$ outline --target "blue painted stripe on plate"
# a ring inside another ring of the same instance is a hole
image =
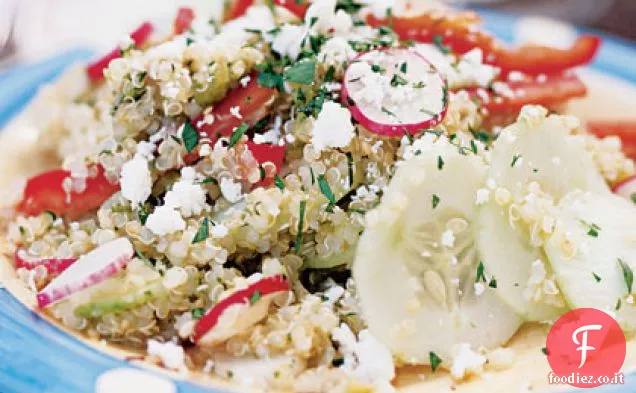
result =
[[[77,340],[25,308],[4,289],[0,289],[0,393],[85,393],[92,392],[95,379],[106,370],[119,367],[131,367],[128,363],[100,352]],[[86,50],[75,50],[35,64],[24,66],[0,73],[0,128],[24,107],[42,84],[52,81],[68,65],[91,57],[91,52]],[[636,70],[631,67],[636,54],[635,45],[618,39],[605,36],[605,42],[598,60],[591,66],[596,70],[618,77],[636,84]],[[496,34],[502,39],[511,42],[514,36],[514,23],[519,18],[490,11],[481,11],[486,28]],[[176,381],[180,393],[222,393],[217,390],[207,389],[184,381]],[[632,393],[634,388],[626,386],[607,386],[588,390],[597,393]],[[630,375],[630,382],[635,378]]]

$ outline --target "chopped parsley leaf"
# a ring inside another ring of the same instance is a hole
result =
[[[438,156],[437,164],[438,170],[442,170],[444,166],[445,163],[442,157],[440,156]]]
[[[190,46],[194,41],[192,38],[188,37],[186,39],[186,46]]]
[[[283,180],[280,176],[276,175],[275,174],[274,181],[274,182],[277,188],[279,188],[281,191],[285,189],[285,184]]]
[[[592,272],[593,276],[597,283],[602,281],[601,277],[599,275],[593,272],[593,274]]]
[[[353,157],[351,153],[347,152],[346,154],[347,158],[348,168],[349,186],[352,187],[353,185],[354,180]]]
[[[470,143],[471,151],[475,154],[479,153],[478,152],[477,146],[474,140],[471,140]]]
[[[636,204],[636,193],[632,193],[630,196],[630,198],[632,201],[632,202]]]
[[[390,84],[392,87],[403,86],[408,84],[408,81],[404,78],[397,74],[394,74],[390,82]]]
[[[199,141],[199,135],[197,131],[194,127],[190,122],[186,121],[184,124],[184,128],[182,134],[182,138],[187,152],[190,153],[198,145]]]
[[[634,276],[633,272],[630,266],[624,261],[620,258],[618,258],[618,262],[622,270],[624,279],[628,292],[628,294],[631,294],[633,290],[633,286]]]
[[[622,305],[622,301],[619,297],[615,305],[615,309],[616,311],[620,310],[620,309]]]
[[[443,361],[436,353],[431,351],[430,353],[429,351],[429,358],[432,372],[435,373],[435,372]]]
[[[202,180],[197,183],[202,185],[204,184],[208,184],[213,183],[211,184],[216,184],[218,183],[216,179],[210,176],[207,176]]]
[[[541,348],[542,353],[547,356],[548,352],[546,347],[542,347],[544,348]]]
[[[403,62],[405,63],[402,63],[400,67],[400,71],[403,73],[407,73],[407,68],[408,70],[407,66],[408,68],[407,62]]]
[[[295,64],[286,70],[285,70],[283,75],[284,79],[288,81],[305,85],[311,85],[314,80],[314,76],[316,69],[316,61],[312,60],[306,60]]]
[[[260,86],[271,88],[275,88],[279,91],[284,91],[284,81],[283,76],[279,74],[272,71],[265,71],[259,73],[257,80]]]
[[[145,224],[150,214],[147,209],[145,205],[141,204],[140,204],[137,211],[138,216],[142,225],[146,225]]]
[[[433,194],[432,199],[432,206],[434,210],[438,205],[440,201],[440,197],[435,194]]]
[[[248,129],[249,128],[248,124],[244,123],[242,123],[239,127],[235,128],[229,142],[228,147],[229,148],[233,147],[242,137]]]
[[[191,312],[194,319],[201,319],[205,314],[205,310],[202,308],[193,308]]]
[[[521,157],[521,155],[519,154],[515,154],[513,157],[511,164],[511,168],[512,167],[514,168]]]
[[[335,74],[336,70],[334,66],[332,64],[328,69],[325,75],[325,79],[324,77],[325,82],[330,82],[334,81],[335,78]]]
[[[326,209],[329,213],[333,211],[333,206],[334,206],[336,202],[335,197],[327,181],[324,176],[325,175],[319,175],[318,178],[319,187],[322,193],[327,199],[329,202],[329,204]]]
[[[496,289],[497,287],[497,280],[493,277],[490,281],[488,285],[491,288]]]
[[[204,241],[208,238],[209,234],[209,222],[207,217],[202,220],[202,221],[199,228],[192,241],[192,244],[195,244]]]
[[[433,37],[433,41],[438,50],[444,54],[450,54],[451,52],[450,48],[447,46],[443,44],[443,37],[440,35],[436,35]]]
[[[251,295],[249,301],[250,305],[254,305],[256,303],[261,299],[262,295],[262,293],[261,292],[257,290]]]
[[[597,225],[593,223],[589,223],[583,220],[580,220],[580,223],[588,229],[587,235],[592,237],[597,238],[599,237],[599,233],[602,229]]]
[[[485,267],[482,261],[480,261],[478,266],[477,269],[476,278],[476,282],[487,282],[487,280],[485,274]]]
[[[380,74],[384,72],[385,70],[385,69],[378,65],[373,64],[372,66],[371,64],[371,70],[376,73],[380,73]]]
[[[306,207],[306,200],[302,200],[300,203],[299,213],[298,232],[296,237],[295,246],[295,251],[297,254],[300,250],[303,234],[304,219]]]
[[[383,106],[381,108],[382,112],[383,112],[390,116],[395,117],[395,114]]]

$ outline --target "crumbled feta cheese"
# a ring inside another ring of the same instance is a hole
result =
[[[144,391],[156,393],[177,393],[177,388],[175,384],[168,379],[149,372],[134,368],[115,368],[107,371],[99,375],[95,382],[95,393],[138,393],[142,385]]]
[[[232,203],[235,203],[242,199],[243,196],[242,191],[242,187],[240,183],[235,182],[231,179],[227,178],[222,178],[219,185],[222,194],[225,199]]]
[[[497,68],[483,63],[483,53],[481,49],[477,48],[469,51],[456,61],[454,54],[443,54],[437,46],[430,44],[419,44],[414,47],[416,51],[426,58],[447,80],[450,88],[456,88],[469,86],[475,84],[482,87],[487,87],[496,77],[501,71]]]
[[[240,108],[239,106],[235,106],[230,108],[230,114],[239,120],[243,118],[243,117],[240,112]]]
[[[246,13],[242,16],[226,23],[222,27],[222,34],[216,37],[215,40],[222,35],[228,36],[231,35],[245,35],[245,29],[264,31],[268,31],[274,29],[276,26],[274,16],[269,7],[264,5],[262,6],[253,6],[248,8]]]
[[[322,47],[318,57],[322,62],[328,65],[337,66],[353,59],[357,56],[357,52],[354,50],[346,39],[342,37],[334,37],[325,42],[325,43]]]
[[[343,368],[354,375],[359,381],[374,385],[378,391],[394,392],[389,382],[395,377],[395,368],[392,356],[389,350],[385,347],[367,330],[360,331],[357,341],[354,334],[346,324],[342,323],[339,327],[335,328],[332,332],[332,336],[333,340],[339,343],[341,351],[344,357],[344,361]]]
[[[352,123],[349,110],[334,102],[330,101],[324,103],[322,110],[313,125],[312,136],[312,143],[315,148],[320,151],[329,148],[341,148],[347,146],[353,138],[355,134],[355,128]]]
[[[292,60],[296,60],[302,50],[303,43],[305,42],[307,35],[307,28],[304,26],[285,24],[280,27],[280,30],[275,33],[267,34],[265,38],[272,44],[272,49],[282,56],[287,56]]]
[[[152,190],[152,179],[150,171],[148,167],[148,162],[140,155],[136,155],[135,157],[124,164],[122,168],[120,181],[121,191],[122,195],[135,207],[145,202],[150,195]]]
[[[464,343],[455,346],[453,349],[453,362],[450,371],[453,378],[457,380],[460,380],[471,374],[479,374],[483,371],[483,367],[486,361],[485,357],[471,350],[470,344]]]
[[[485,188],[483,188],[477,190],[475,201],[476,205],[482,205],[489,201],[490,197],[490,190]]]
[[[248,75],[242,78],[241,78],[239,82],[242,87],[246,87],[249,83],[251,81],[251,77],[252,76]]]
[[[167,192],[164,200],[165,206],[180,210],[185,218],[198,215],[207,207],[206,200],[206,193],[200,184],[194,184],[196,174],[194,168],[190,167],[184,167],[181,171],[181,179],[174,184],[171,190]]]
[[[185,229],[185,222],[180,213],[176,211],[173,207],[167,206],[160,206],[155,208],[154,212],[149,215],[145,225],[155,234],[161,236],[183,230]]]
[[[515,40],[521,44],[533,44],[566,49],[570,47],[575,40],[578,34],[575,28],[570,24],[552,18],[536,16],[529,16],[520,19],[515,25]]]
[[[476,282],[478,283],[474,283],[474,288],[476,296],[480,296],[484,293],[486,288],[484,284],[480,282]]]
[[[186,370],[184,350],[182,346],[170,342],[162,343],[151,338],[148,342],[147,351],[149,355],[158,357],[166,368],[181,371]]]
[[[319,1],[314,1],[307,10],[305,16],[305,25],[311,32],[325,34],[341,35],[349,33],[353,26],[353,22],[351,16],[343,10],[336,11],[336,0],[321,0]]]
[[[441,241],[440,241],[442,245],[449,248],[454,246],[455,242],[455,237],[453,231],[449,229],[443,232],[441,237]]]

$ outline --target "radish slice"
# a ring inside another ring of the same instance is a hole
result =
[[[277,295],[288,292],[290,288],[289,282],[281,275],[264,278],[244,289],[235,292],[215,305],[202,317],[194,328],[193,341],[198,345],[212,347],[247,329],[266,317],[271,303]]]
[[[28,259],[28,257],[25,250],[21,249],[16,251],[14,256],[16,269],[21,268],[32,270],[40,266],[44,266],[49,274],[60,274],[77,261],[77,258],[50,258],[35,260]]]
[[[56,303],[80,291],[98,284],[122,271],[133,257],[134,251],[131,242],[125,238],[119,238],[103,245],[83,256],[75,263],[62,273],[40,292],[37,295],[38,307],[44,308]]]
[[[355,119],[371,132],[384,136],[401,136],[406,133],[411,134],[434,127],[442,121],[446,113],[448,102],[448,94],[447,83],[437,71],[424,57],[409,49],[387,49],[368,52],[358,57],[346,70],[342,94],[343,103],[348,107]]]
[[[620,196],[632,201],[636,204],[636,176],[633,176],[622,182],[616,186],[613,190],[613,192]]]

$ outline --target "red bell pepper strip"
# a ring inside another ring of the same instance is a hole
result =
[[[29,270],[33,270],[39,266],[44,266],[48,273],[56,275],[61,273],[78,260],[78,258],[48,258],[36,260],[30,260],[24,257],[25,251],[21,249],[17,249],[14,256],[16,270],[17,268],[23,268]]]
[[[121,57],[121,51],[119,48],[115,48],[106,55],[89,64],[86,69],[89,79],[94,83],[100,82],[103,78],[103,72],[108,66],[111,61],[117,58]],[[153,30],[153,25],[149,22],[145,22],[129,35],[137,48],[142,45],[148,40]]]
[[[419,16],[407,17],[392,17],[391,23],[395,32],[403,40],[411,40],[430,43],[435,41],[448,47],[458,54],[463,54],[475,48],[482,49],[486,63],[499,67],[504,74],[514,71],[518,71],[531,75],[558,73],[576,67],[586,65],[594,59],[600,48],[601,41],[599,37],[591,35],[581,35],[569,49],[560,49],[535,45],[527,45],[517,48],[508,48],[492,36],[475,28],[474,20],[461,15],[446,17],[435,14],[424,14]],[[388,19],[380,19],[371,14],[367,18],[367,22],[375,28],[389,23]]]
[[[310,5],[309,0],[274,0],[274,3],[286,9],[298,17],[304,19],[306,12]]]
[[[599,137],[603,138],[609,136],[616,135],[621,139],[623,146],[623,150],[627,156],[633,159],[636,159],[636,120],[632,121],[593,121],[587,123],[588,130]]]
[[[97,166],[98,172],[96,176],[87,178],[85,191],[79,192],[71,192],[67,194],[63,187],[63,181],[71,175],[69,171],[58,169],[43,173],[28,180],[24,192],[23,198],[17,207],[18,211],[26,215],[33,216],[48,211],[60,216],[66,216],[72,219],[78,218],[95,209],[119,190],[119,185],[112,184],[105,176],[102,166]]]
[[[173,25],[174,34],[178,35],[182,34],[190,29],[192,22],[195,18],[195,14],[193,9],[188,7],[179,8],[175,19]]]
[[[252,6],[256,2],[253,0],[230,0],[226,5],[224,13],[224,17],[223,21],[225,22],[233,20],[242,16],[246,13],[248,8]]]
[[[212,145],[219,137],[228,137],[232,135],[234,129],[238,127],[243,123],[253,126],[259,121],[264,118],[269,114],[271,105],[277,97],[278,93],[276,89],[261,86],[257,81],[258,73],[251,73],[249,82],[244,86],[240,85],[236,88],[230,91],[224,99],[215,105],[211,111],[205,111],[198,117],[194,119],[192,123],[199,133],[200,139],[209,138]],[[208,124],[205,119],[209,116],[213,116],[212,124]],[[240,116],[237,116],[231,112],[235,111]]]
[[[279,173],[283,165],[285,156],[286,147],[284,144],[283,146],[271,144],[257,144],[249,140],[246,145],[251,152],[255,160],[261,165],[265,164],[267,161],[275,165],[276,170],[270,173],[266,173],[265,178],[254,185],[254,188],[262,186],[263,187],[267,187],[273,182],[275,174]]]
[[[500,96],[492,93],[485,99],[483,95],[477,93],[478,88],[473,88],[467,89],[472,96],[482,102],[484,108],[488,110],[491,114],[500,114],[513,113],[519,111],[524,105],[541,105],[550,107],[564,103],[573,98],[584,97],[587,93],[586,87],[583,83],[575,74],[569,73],[551,76],[548,76],[545,81],[540,82],[535,80],[528,81],[512,82],[507,83],[513,93],[512,97]]]

